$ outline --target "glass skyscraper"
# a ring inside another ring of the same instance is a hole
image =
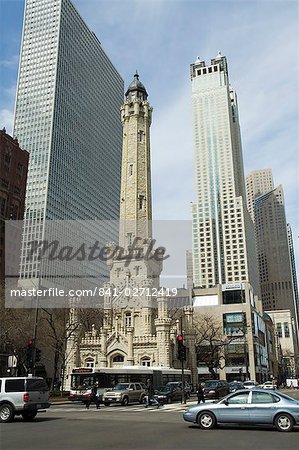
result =
[[[208,64],[198,58],[195,63],[191,65],[192,103],[194,130],[195,154],[195,183],[196,201],[192,204],[193,226],[193,281],[195,287],[206,288],[211,288],[220,285],[241,290],[242,283],[249,283],[257,294],[259,287],[253,225],[246,207],[246,201],[243,164],[238,112],[237,97],[235,92],[229,85],[227,62],[226,58],[220,54]]]
[[[124,87],[123,80],[105,53],[97,37],[87,26],[77,11],[69,0],[25,0],[23,30],[15,111],[14,132],[22,148],[30,152],[30,157],[25,212],[25,226],[23,240],[23,257],[21,261],[21,278],[39,277],[40,264],[37,260],[26,261],[24,256],[28,241],[44,234],[45,220],[110,220],[119,218],[119,204],[122,134],[119,112],[123,99]]]

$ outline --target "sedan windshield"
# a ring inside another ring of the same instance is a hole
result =
[[[218,384],[216,381],[209,381],[211,382],[206,382],[204,386],[206,388],[216,388]]]
[[[115,390],[127,390],[129,388],[129,384],[125,384],[121,383],[123,384],[118,384],[112,389]]]
[[[164,386],[158,389],[160,390],[158,391],[163,392],[169,392],[174,388],[171,386]]]

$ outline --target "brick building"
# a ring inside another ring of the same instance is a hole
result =
[[[19,147],[18,141],[7,134],[4,127],[0,132],[0,218],[1,222],[0,233],[0,276],[2,280],[5,275],[5,220],[22,220],[24,215],[26,185],[29,157],[29,153]]]

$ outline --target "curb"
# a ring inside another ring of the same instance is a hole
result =
[[[58,405],[69,405],[73,403],[69,401],[51,401],[51,398],[49,401],[51,405],[51,406]]]

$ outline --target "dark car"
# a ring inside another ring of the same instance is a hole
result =
[[[227,382],[228,381],[220,380],[209,380],[205,382],[203,390],[205,399],[219,399],[229,394],[230,392],[229,386]]]
[[[243,383],[239,381],[231,381],[233,382],[229,382],[229,387],[230,393],[235,392],[238,390],[243,389],[244,387]]]
[[[192,387],[186,380],[184,383],[184,388],[187,400],[188,399],[189,399],[192,392]],[[175,381],[176,382],[168,382],[167,385],[173,385],[182,389],[182,384],[183,384],[180,380],[179,382]]]
[[[160,402],[165,403],[171,403],[174,401],[181,401],[182,399],[182,390],[180,387],[173,384],[169,384],[167,385],[162,387],[155,391],[155,396]]]

